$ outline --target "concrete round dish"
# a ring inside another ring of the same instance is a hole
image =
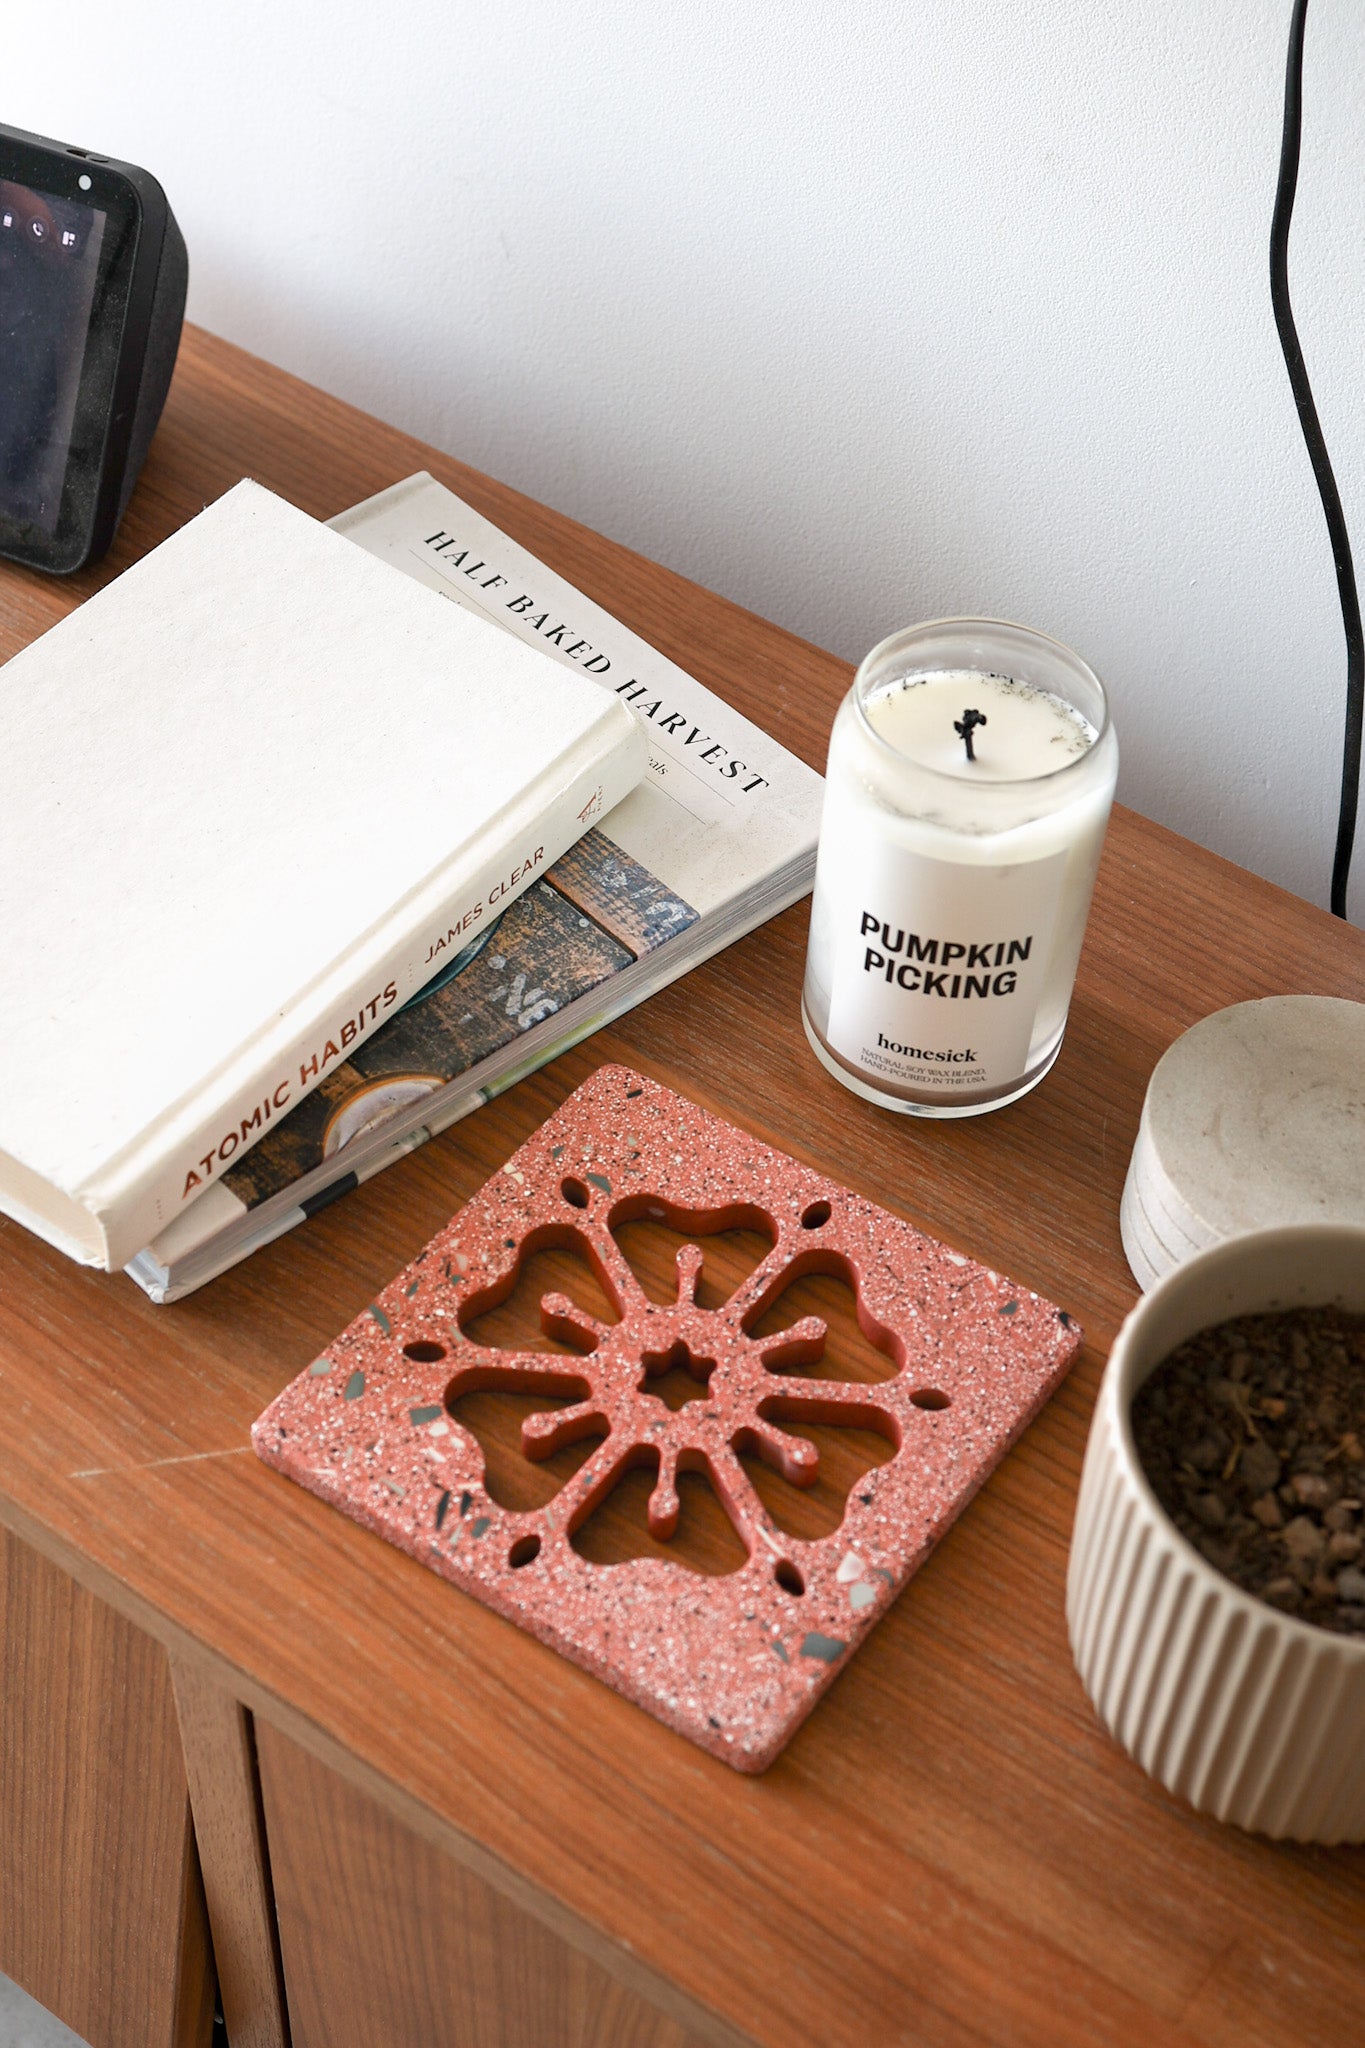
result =
[[[1073,1653],[1083,1682],[1105,1726],[1144,1769],[1199,1810],[1271,1837],[1330,1843],[1365,1840],[1365,1639],[1342,1636],[1277,1612],[1217,1573],[1166,1517],[1138,1464],[1129,1417],[1134,1394],[1149,1374],[1188,1335],[1237,1314],[1331,1302],[1365,1314],[1365,1226],[1302,1224],[1266,1229],[1224,1241],[1166,1274],[1127,1317],[1107,1365],[1086,1453],[1068,1574],[1067,1611]]]

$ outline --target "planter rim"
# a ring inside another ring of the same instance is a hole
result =
[[[1362,1307],[1350,1313],[1365,1314],[1365,1225],[1308,1223],[1271,1226],[1230,1237],[1175,1266],[1145,1293],[1123,1321],[1110,1354],[1100,1400],[1111,1407],[1113,1424],[1129,1478],[1143,1503],[1179,1551],[1217,1591],[1222,1599],[1254,1620],[1270,1614],[1279,1625],[1313,1646],[1334,1648],[1351,1663],[1365,1664],[1365,1636],[1344,1635],[1287,1613],[1252,1594],[1212,1565],[1176,1524],[1155,1493],[1138,1453],[1132,1429],[1132,1406],[1137,1390],[1170,1352],[1146,1366],[1138,1380],[1141,1344],[1148,1325],[1156,1320],[1170,1298],[1225,1267],[1236,1268],[1274,1247],[1292,1250],[1296,1241],[1306,1246],[1334,1239],[1359,1250]],[[1265,1308],[1234,1311],[1239,1314],[1271,1313],[1278,1306],[1322,1306],[1321,1302],[1285,1304],[1272,1300]],[[1189,1334],[1218,1325],[1198,1322]],[[1362,1466],[1362,1489],[1365,1493],[1365,1470]]]

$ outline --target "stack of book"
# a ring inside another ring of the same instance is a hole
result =
[[[0,1208],[81,1260],[128,1270],[155,1300],[170,1302],[227,1269],[804,893],[812,880],[821,779],[425,474],[399,484],[324,527],[253,485],[242,484],[6,667],[10,799],[0,820],[0,924],[20,986],[0,1030],[10,1081],[0,1106]]]

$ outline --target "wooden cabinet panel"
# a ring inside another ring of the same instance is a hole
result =
[[[274,1909],[261,1817],[252,1719],[238,1701],[197,1664],[179,1658],[171,1666],[202,1877],[212,1930],[220,1999],[232,2048],[288,2048],[288,2031],[281,1984]]]
[[[614,1979],[601,1967],[268,1725],[257,1721],[257,1744],[293,2048],[702,2048],[695,2037]]]
[[[166,1656],[161,1646],[13,1535],[0,1529],[0,1968],[96,2048],[208,2048],[212,2016],[212,1976],[206,1918],[190,1823],[186,1781]]]

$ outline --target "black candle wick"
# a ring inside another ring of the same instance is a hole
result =
[[[987,716],[975,708],[967,708],[961,719],[954,722],[954,730],[964,740],[968,762],[976,760],[972,737],[974,729],[988,723]]]

